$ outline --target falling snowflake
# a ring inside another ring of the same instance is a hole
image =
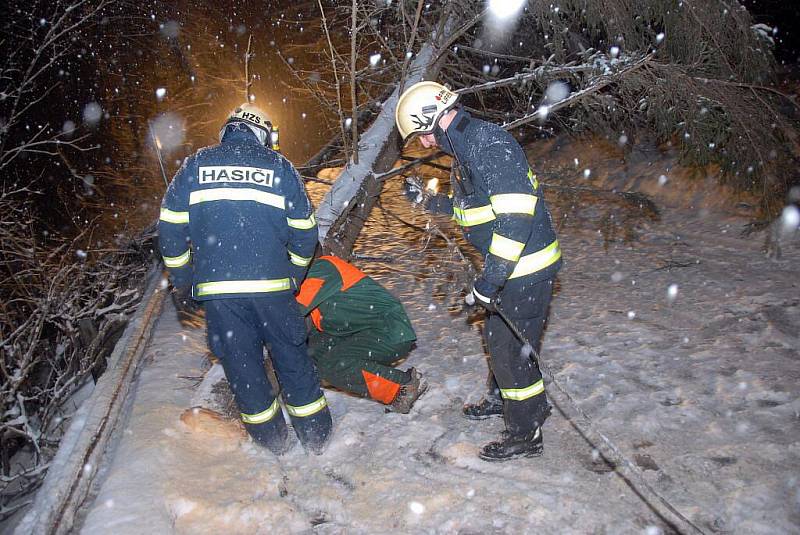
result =
[[[673,302],[676,298],[678,294],[678,285],[673,283],[668,286],[667,293],[667,298],[669,302]]]
[[[489,0],[488,5],[489,11],[493,17],[499,20],[504,20],[512,18],[519,13],[526,3],[525,0]]]
[[[544,121],[547,117],[548,116],[550,111],[550,107],[546,105],[540,105],[536,112],[540,121]]]
[[[97,102],[92,102],[87,104],[84,108],[83,113],[83,121],[92,126],[96,125],[99,122],[103,115],[103,109]]]
[[[797,230],[800,225],[800,210],[797,206],[789,205],[782,210],[781,219],[780,217],[782,233],[785,234]]]
[[[561,81],[554,81],[549,84],[545,91],[545,101],[551,105],[559,102],[566,98],[571,93],[568,85]]]
[[[413,501],[408,503],[410,511],[417,515],[421,515],[425,512],[425,508],[424,505],[416,501]]]
[[[186,126],[185,121],[183,117],[174,112],[167,112],[160,115],[151,121],[150,128],[152,141],[156,144],[158,149],[163,153],[169,153],[181,147],[184,143]]]

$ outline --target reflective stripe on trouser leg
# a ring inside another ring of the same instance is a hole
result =
[[[526,355],[521,355],[522,343],[498,315],[492,314],[487,319],[484,333],[490,353],[491,367],[504,400],[504,414],[508,431],[514,434],[524,434],[542,424],[549,408],[540,371],[532,359]],[[519,328],[533,345],[538,348],[545,321],[552,288],[552,281],[548,280],[538,283],[525,285],[509,281],[500,294],[500,307],[505,311],[511,312],[509,319]]]
[[[259,424],[268,422],[274,417],[279,409],[280,408],[276,397],[270,406],[265,410],[256,414],[241,414],[242,421],[247,424]]]
[[[286,409],[290,416],[294,417],[303,418],[312,416],[327,407],[327,403],[323,394],[322,396],[313,402],[302,406],[295,406],[287,404]]]
[[[254,439],[278,453],[283,450],[288,432],[284,417],[277,404],[276,395],[266,375],[263,360],[263,342],[259,332],[254,326],[257,320],[251,298],[210,300],[205,303],[209,348],[219,358],[248,432]]]
[[[544,384],[542,379],[526,387],[520,388],[500,388],[500,392],[503,399],[517,401],[524,401],[544,392]]]
[[[262,338],[269,347],[271,361],[282,390],[282,396],[293,423],[294,429],[303,446],[314,448],[325,443],[331,431],[332,423],[329,410],[321,389],[318,373],[307,352],[306,341],[307,334],[305,322],[293,295],[273,294],[275,297],[262,297],[252,298],[258,316],[257,323]]]

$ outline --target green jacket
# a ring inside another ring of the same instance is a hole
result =
[[[310,315],[315,326],[319,331],[332,336],[348,336],[367,330],[383,332],[387,342],[401,343],[416,340],[416,335],[401,303],[380,285],[354,266],[337,257],[323,256],[314,261],[296,298],[305,315]]]

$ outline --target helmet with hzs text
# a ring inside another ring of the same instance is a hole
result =
[[[241,123],[248,127],[258,138],[263,145],[270,146],[270,142],[273,126],[265,112],[255,105],[248,103],[244,103],[231,112],[221,130],[219,136],[221,140],[228,125],[235,123]]]

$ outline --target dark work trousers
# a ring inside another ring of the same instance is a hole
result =
[[[490,353],[489,389],[498,388],[504,403],[504,416],[507,430],[514,435],[525,434],[540,426],[549,413],[550,407],[543,388],[542,376],[538,366],[531,356],[522,354],[523,344],[499,315],[490,313],[487,317],[484,329],[484,337]],[[498,297],[498,307],[531,344],[538,354],[553,289],[553,280],[549,279],[536,283],[526,283],[523,278],[508,280]]]
[[[259,298],[221,299],[205,301],[209,348],[220,360],[249,434],[276,453],[284,451],[287,433],[286,423],[272,387],[267,377],[264,364],[263,347],[267,347],[295,432],[303,445],[314,450],[320,449],[330,434],[333,423],[321,389],[317,371],[307,353],[305,324],[293,295],[287,291],[282,293]]]
[[[391,364],[407,356],[413,345],[412,341],[398,342],[389,342],[386,334],[379,331],[368,330],[345,336],[334,336],[312,329],[309,338],[309,353],[317,365],[321,378],[335,387],[364,397],[369,396],[384,403],[391,403],[401,384],[408,382],[410,378],[409,373],[392,367]]]

